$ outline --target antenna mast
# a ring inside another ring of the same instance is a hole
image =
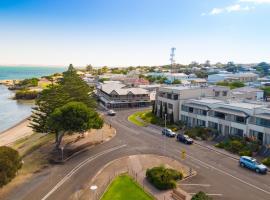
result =
[[[172,47],[171,50],[170,58],[171,66],[171,74],[173,72],[173,68],[175,64],[175,59],[174,61],[175,53],[176,48],[174,47]]]

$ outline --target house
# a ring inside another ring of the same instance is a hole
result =
[[[98,98],[103,105],[108,108],[124,108],[139,107],[143,107],[150,106],[151,104],[150,97],[150,93],[146,90],[142,88],[128,87],[124,84],[117,82],[109,81],[111,82],[105,82],[104,84],[100,84],[97,88],[97,94]]]
[[[208,82],[211,83],[215,83],[223,81],[227,81],[232,82],[236,81],[245,82],[253,82],[257,80],[259,76],[258,75],[258,74],[253,73],[249,72],[243,73],[234,73],[236,74],[230,73],[224,73],[224,72],[222,73],[209,75],[208,78]]]
[[[264,91],[260,89],[251,87],[243,87],[239,88],[233,89],[231,91],[231,98],[234,99],[242,99],[255,100],[263,100],[264,98]]]
[[[189,126],[192,127],[200,126],[204,127],[208,127],[216,130],[220,133],[225,136],[233,135],[241,137],[246,137],[253,138],[257,140],[264,145],[270,145],[270,105],[259,102],[233,101],[223,100],[219,100],[211,98],[203,98],[201,99],[191,99],[183,101],[179,109],[179,118]]]

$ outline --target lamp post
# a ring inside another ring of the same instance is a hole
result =
[[[164,117],[165,115],[165,128],[164,141],[164,155],[165,157],[166,147],[166,130],[167,132],[166,127],[167,113],[165,113]]]
[[[63,156],[64,158],[63,154],[64,148],[65,147],[61,146],[61,159],[63,162]]]
[[[96,191],[98,187],[96,185],[92,185],[90,188],[90,189],[93,193],[94,194],[94,198],[92,199],[96,200]]]

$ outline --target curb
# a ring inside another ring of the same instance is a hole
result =
[[[206,146],[199,143],[195,141],[194,140],[194,144],[198,145],[202,147],[206,148],[210,150],[221,154],[231,158],[235,160],[239,160],[240,159],[235,157],[237,156],[233,156],[227,153],[225,153],[221,151],[219,151],[211,147]]]

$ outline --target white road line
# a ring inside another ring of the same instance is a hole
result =
[[[223,194],[213,194],[209,193],[211,194],[207,193],[206,194],[206,195],[211,196],[223,196]],[[197,193],[188,193],[191,195],[195,195]]]
[[[196,186],[209,187],[212,185],[208,184],[189,184],[181,183],[178,185],[185,186]]]
[[[60,181],[40,200],[45,200],[54,192],[59,188],[74,174],[82,167],[86,164],[103,155],[111,152],[117,150],[126,146],[126,143],[125,145],[117,146],[99,153],[85,160],[80,163],[75,167]]]
[[[202,161],[189,155],[185,155],[188,157],[201,163],[203,163],[207,166],[209,166],[209,167],[218,171],[235,179],[251,187],[261,191],[265,193],[270,195],[270,191],[267,191],[259,187],[245,181],[225,171],[217,168]]]

